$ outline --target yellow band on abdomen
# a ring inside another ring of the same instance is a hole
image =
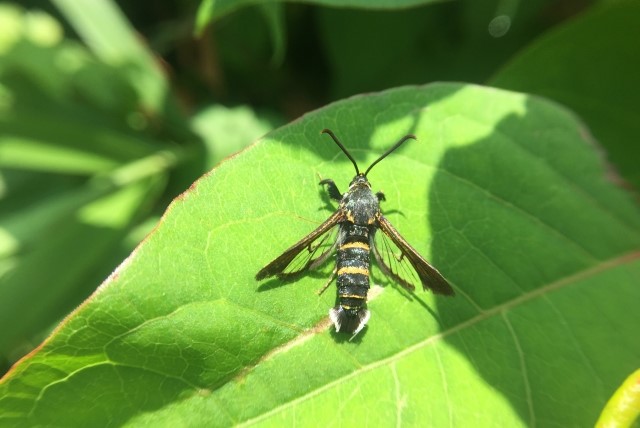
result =
[[[342,298],[349,298],[365,300],[366,298],[366,296],[362,296],[353,294],[340,294],[339,296]]]
[[[367,251],[371,250],[368,244],[363,242],[353,241],[355,242],[350,242],[345,244],[340,247],[341,250],[344,250],[352,248],[359,248]]]
[[[367,276],[369,275],[369,270],[366,268],[356,267],[351,266],[347,267],[343,267],[337,271],[337,275],[352,274],[361,274]]]

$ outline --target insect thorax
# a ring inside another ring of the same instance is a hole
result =
[[[352,223],[359,225],[373,225],[380,210],[379,201],[368,186],[356,186],[346,193],[341,201],[341,205],[345,212],[347,219]]]

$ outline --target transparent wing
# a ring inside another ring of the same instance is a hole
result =
[[[384,216],[379,215],[378,220],[380,230],[373,234],[371,241],[372,251],[380,269],[389,277],[407,289],[414,290],[419,283],[425,290],[429,289],[438,294],[453,295],[454,291],[444,277],[432,266],[404,239]]]
[[[337,236],[339,232],[339,224],[343,219],[343,214],[341,210],[338,210],[314,231],[288,249],[282,254],[259,271],[256,276],[257,280],[275,276],[281,279],[290,280],[296,278],[306,271],[320,266],[334,251],[338,241]]]
[[[291,261],[281,272],[276,274],[277,278],[289,280],[293,279],[302,274],[306,271],[315,269],[324,263],[334,252],[338,242],[337,237],[339,230],[339,225],[335,226],[313,241],[300,250]]]

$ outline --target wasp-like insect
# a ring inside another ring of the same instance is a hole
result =
[[[413,291],[416,283],[421,283],[425,290],[429,289],[438,294],[453,295],[453,290],[444,277],[419,254],[396,230],[380,211],[380,202],[385,200],[383,192],[373,193],[367,175],[375,165],[409,139],[417,139],[412,135],[405,136],[371,164],[365,172],[361,173],[355,160],[331,130],[325,129],[320,133],[328,134],[355,166],[356,173],[345,195],[341,194],[333,180],[324,178],[319,184],[326,186],[330,198],[340,202],[338,210],[316,229],[259,271],[256,276],[257,281],[274,276],[283,280],[292,280],[321,265],[337,250],[336,267],[321,293],[329,286],[337,274],[338,305],[328,311],[337,331],[343,331],[357,335],[369,321],[370,313],[366,308],[367,293],[369,289],[370,256],[372,252],[381,271],[408,290]]]

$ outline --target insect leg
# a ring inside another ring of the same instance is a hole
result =
[[[342,195],[338,189],[334,181],[330,179],[324,179],[319,182],[320,185],[327,185],[327,189],[330,197],[336,201],[340,201],[341,200],[343,196]]]
[[[318,290],[317,294],[320,295],[330,286],[337,273],[337,268],[334,268],[334,269],[328,280],[324,286],[319,290]]]
[[[379,202],[383,201],[387,201],[386,200],[384,193],[381,191],[380,191],[376,193],[376,196]]]

